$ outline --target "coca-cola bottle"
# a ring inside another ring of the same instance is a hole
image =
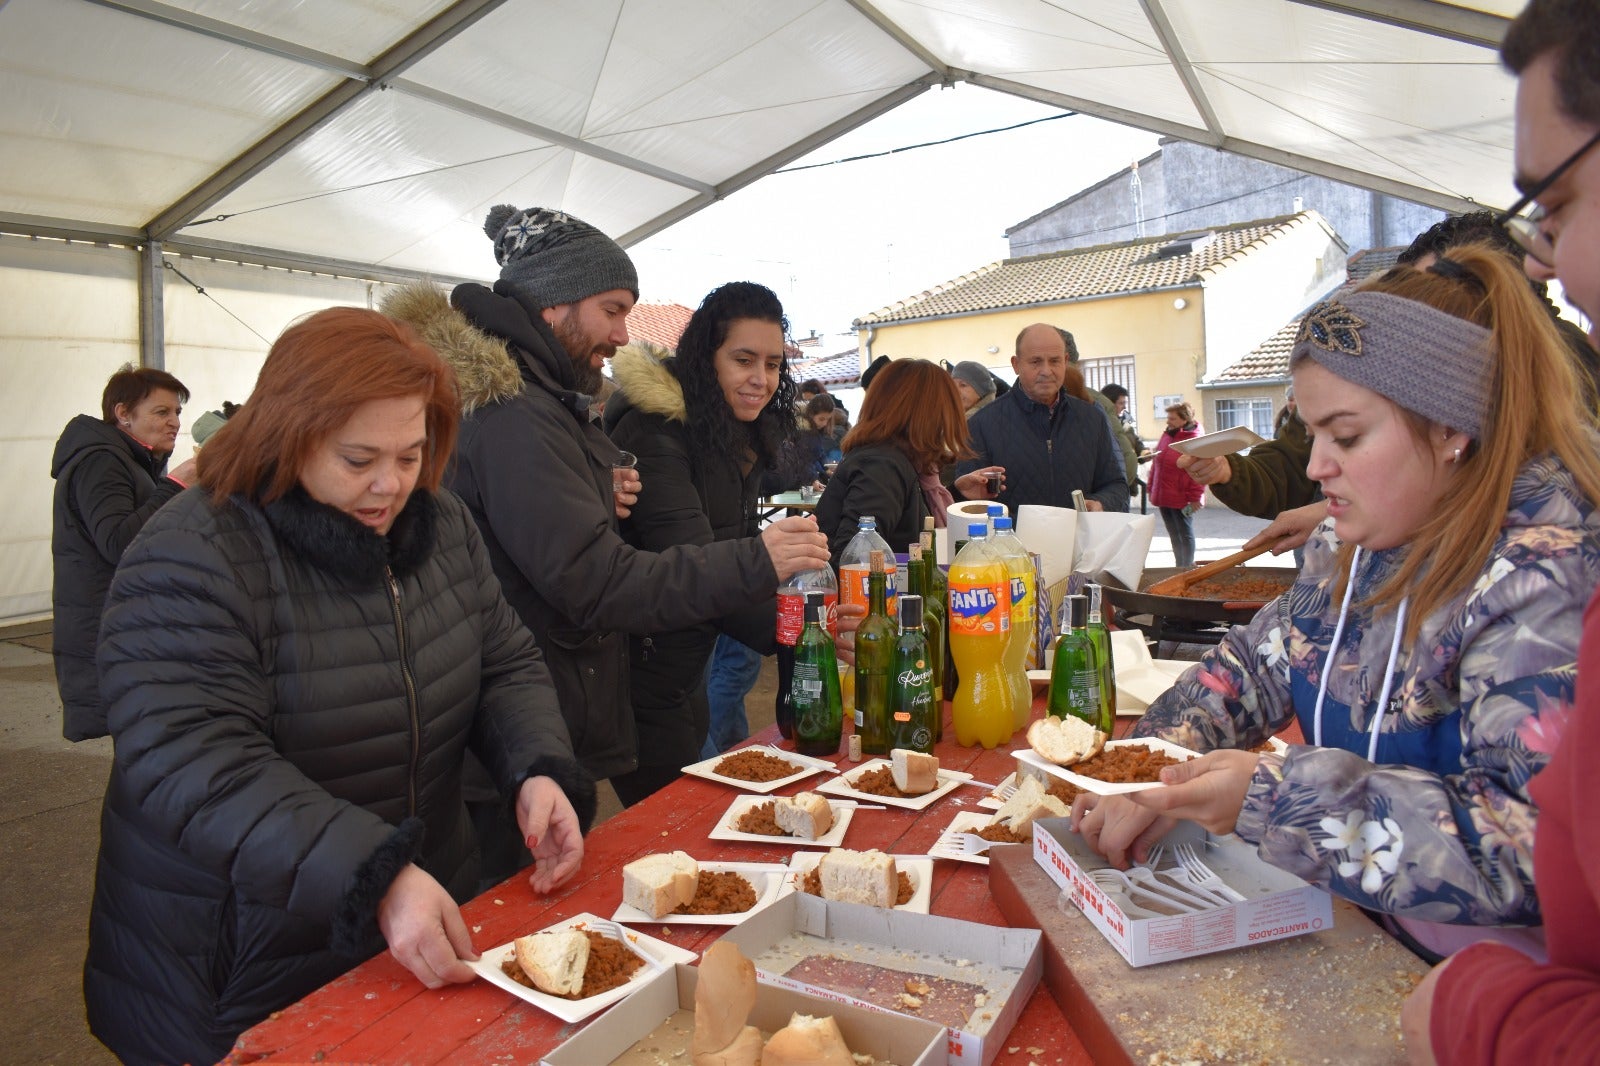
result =
[[[823,599],[826,629],[831,639],[837,637],[837,617],[838,585],[832,570],[827,566],[797,573],[777,592],[777,611],[776,634],[780,675],[791,674],[794,662],[793,649],[803,628],[807,593],[819,593]],[[794,714],[789,691],[789,676],[780,677],[775,715],[782,737],[792,739],[794,735]]]

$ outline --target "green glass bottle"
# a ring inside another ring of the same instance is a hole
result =
[[[1117,706],[1115,670],[1109,629],[1102,615],[1103,590],[1101,585],[1092,583],[1086,586],[1088,601],[1087,628],[1097,655],[1099,690],[1100,699],[1109,705],[1108,713],[1110,720],[1115,721]]]
[[[924,632],[925,615],[921,595],[907,594],[900,597],[898,603],[900,633],[895,643],[887,733],[888,749],[904,748],[931,755],[934,743],[933,719],[937,708],[930,648]]]
[[[868,612],[855,634],[855,731],[860,735],[863,754],[887,755],[887,731],[891,673],[895,643],[898,633],[895,621],[888,616],[886,605],[886,563],[884,551],[874,550],[869,555]]]
[[[948,582],[946,574],[937,562],[934,520],[931,516],[924,519],[924,530],[921,536],[924,559],[927,563],[928,589],[926,599],[932,600],[940,621],[939,631],[941,666],[939,675],[941,698],[948,703],[952,698],[958,681],[951,652],[948,605]],[[940,725],[936,739],[942,738],[942,711]]]
[[[806,593],[803,628],[795,646],[790,702],[793,709],[796,749],[801,754],[830,757],[839,750],[842,730],[842,701],[835,645],[825,625],[827,607],[825,595],[820,592]]]
[[[923,631],[929,646],[930,661],[933,671],[936,699],[942,699],[944,638],[943,629],[943,606],[938,591],[933,587],[932,574],[938,567],[931,555],[926,554],[920,544],[909,545],[910,591],[922,597],[924,615]]]
[[[1055,649],[1047,708],[1047,713],[1058,718],[1073,717],[1087,722],[1109,735],[1112,727],[1107,704],[1101,700],[1099,692],[1099,669],[1092,639],[1087,629],[1088,599],[1081,595],[1068,596],[1063,613],[1063,630]]]

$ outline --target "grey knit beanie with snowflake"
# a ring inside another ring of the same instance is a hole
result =
[[[1492,333],[1476,324],[1420,302],[1386,293],[1354,290],[1316,304],[1303,319],[1290,360],[1290,370],[1309,358],[1339,377],[1369,389],[1438,424],[1480,439],[1488,407],[1494,353]]]
[[[509,205],[498,205],[489,211],[483,230],[494,243],[495,256],[502,268],[495,291],[520,298],[528,306],[541,309],[579,301],[594,295],[616,289],[629,290],[637,300],[639,288],[636,268],[627,254],[616,242],[591,225],[561,211],[537,207],[521,210]]]

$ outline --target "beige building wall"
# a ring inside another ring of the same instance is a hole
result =
[[[1140,409],[1134,412],[1141,436],[1154,439],[1164,427],[1164,414],[1152,410],[1155,397],[1179,396],[1199,408],[1201,395],[1196,388],[1204,356],[1206,293],[1197,286],[946,318],[882,325],[860,331],[858,338],[864,352],[870,343],[871,357],[943,359],[953,363],[963,360],[981,361],[1008,382],[1014,378],[1010,363],[1017,333],[1035,321],[1064,327],[1074,335],[1083,360],[1127,355],[1135,358],[1135,391]]]

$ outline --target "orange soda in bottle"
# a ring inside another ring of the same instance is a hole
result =
[[[1009,579],[1009,599],[1011,610],[1011,627],[1005,657],[1006,678],[1011,697],[1014,729],[1024,729],[1030,724],[1033,703],[1032,688],[1027,676],[1026,662],[1034,634],[1035,575],[1031,558],[1014,531],[1012,518],[1003,515],[992,518],[994,530],[989,545],[1006,565]]]
[[[870,553],[874,550],[883,551],[886,564],[886,606],[891,618],[895,617],[895,606],[898,592],[896,578],[895,556],[884,538],[877,532],[875,515],[862,515],[859,519],[857,532],[847,544],[840,557],[838,580],[838,602],[842,605],[859,605],[864,611],[869,605],[868,585]]]
[[[986,538],[987,524],[974,522],[968,527],[969,539],[951,564],[948,580],[950,601],[949,618],[951,651],[960,678],[952,703],[952,722],[958,743],[968,747],[980,744],[989,750],[1009,739],[1015,731],[1012,697],[1005,669],[1005,655],[1011,626],[1010,579],[1004,560],[995,555]]]

